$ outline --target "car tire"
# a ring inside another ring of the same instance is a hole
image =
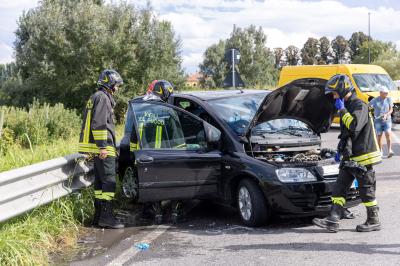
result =
[[[124,198],[128,199],[130,201],[135,201],[138,199],[139,195],[139,191],[138,180],[136,172],[134,167],[130,166],[127,166],[125,170],[124,174],[121,181],[122,194]]]
[[[238,212],[241,219],[244,224],[248,226],[255,227],[264,225],[267,221],[269,217],[269,210],[267,205],[266,200],[258,184],[253,181],[249,179],[243,179],[239,184],[237,189],[236,198]]]

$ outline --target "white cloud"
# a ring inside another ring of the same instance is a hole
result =
[[[13,51],[12,47],[4,43],[0,42],[0,64],[3,64],[8,63],[12,61],[12,57]]]
[[[370,9],[366,7],[350,7],[339,1],[310,1],[288,0],[267,0],[263,2],[247,0],[242,1],[238,0],[231,1],[227,0],[194,0],[190,1],[182,0],[152,0],[152,6],[163,19],[171,21],[175,30],[183,42],[184,65],[189,69],[195,69],[201,61],[200,55],[210,45],[228,37],[234,24],[240,27],[246,27],[252,24],[263,27],[264,31],[268,36],[267,47],[286,47],[291,44],[295,45],[301,48],[308,37],[318,37],[326,36],[331,39],[340,34],[347,38],[355,31],[368,31],[368,12],[371,12],[371,30],[372,36],[378,39],[400,43],[400,23],[396,23],[400,15],[400,10],[386,7],[379,7],[375,9]],[[195,62],[196,58],[200,60]]]

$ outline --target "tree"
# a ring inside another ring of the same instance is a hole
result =
[[[34,98],[52,103],[62,102],[68,107],[82,109],[83,104],[96,87],[96,83],[99,73],[106,68],[114,68],[121,74],[124,80],[124,86],[117,97],[118,103],[126,103],[126,99],[143,92],[148,83],[153,79],[168,79],[178,85],[183,84],[184,78],[181,67],[180,40],[176,38],[170,22],[160,21],[150,9],[138,10],[122,1],[118,4],[105,4],[100,0],[59,1],[49,0],[39,1],[39,7],[30,10],[21,16],[16,34],[15,48],[17,69],[24,85],[9,93],[17,95],[14,99],[19,105],[26,105]]]
[[[350,49],[348,41],[342,36],[338,35],[331,43],[333,54],[333,63],[338,64],[345,63],[349,63],[350,61]]]
[[[368,36],[362,32],[360,31],[358,32],[354,32],[349,40],[349,44],[351,51],[351,60],[352,60],[357,56],[359,55],[361,46],[365,43],[364,42],[368,41]]]
[[[301,54],[302,62],[303,65],[315,65],[318,63],[320,55],[319,48],[319,43],[318,39],[312,38],[308,38],[308,39],[301,50]]]
[[[300,49],[293,45],[291,45],[287,47],[284,52],[286,59],[287,64],[293,66],[298,65],[300,61],[301,58],[300,53]]]
[[[214,44],[207,48],[203,55],[204,59],[202,63],[199,65],[200,71],[202,74],[202,78],[200,81],[201,86],[205,88],[211,88],[222,87],[223,82],[226,70],[226,62],[224,61],[225,47],[225,41],[221,40],[216,44]]]
[[[278,70],[279,69],[285,64],[284,59],[284,50],[282,48],[278,47],[279,48],[274,48],[273,51],[275,59],[275,66]]]
[[[382,67],[387,71],[393,80],[400,80],[400,54],[398,51],[394,50],[387,50],[379,55],[372,63],[372,64],[381,66]]]
[[[354,57],[353,62],[354,63],[364,64],[368,64],[369,50],[370,49],[371,58],[371,62],[377,60],[379,56],[384,54],[387,52],[395,52],[396,49],[394,44],[390,42],[385,42],[377,40],[375,40],[368,42],[364,42],[360,48],[358,55]]]
[[[241,59],[237,67],[240,74],[247,87],[269,87],[275,85],[277,80],[278,75],[274,65],[274,56],[270,49],[266,47],[266,42],[267,38],[261,27],[257,29],[253,24],[247,28],[235,28],[228,39],[220,42],[209,47],[204,54],[204,58],[203,62],[200,66],[201,73],[205,76],[205,79],[209,79],[208,83],[203,82],[202,84],[207,84],[212,87],[216,86],[217,87],[221,86],[225,75],[221,76],[221,73],[226,74],[228,70],[223,71],[221,67],[226,66],[223,61],[226,49],[235,48],[239,50],[241,55]]]
[[[319,39],[320,45],[320,58],[318,64],[323,65],[329,64],[332,62],[333,58],[332,54],[332,50],[330,42],[328,38],[324,36],[325,37],[323,37]]]

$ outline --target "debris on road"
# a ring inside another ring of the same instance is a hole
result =
[[[150,248],[150,245],[147,243],[137,243],[139,244],[135,244],[135,247],[141,250],[146,250]]]

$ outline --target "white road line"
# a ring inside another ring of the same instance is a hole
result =
[[[139,252],[140,252],[140,250],[134,247],[128,247],[128,249],[127,249],[123,252],[116,258],[107,264],[107,266],[118,266],[122,265],[127,262]],[[141,242],[150,243],[153,241],[161,235],[172,226],[159,225],[152,231],[148,234],[140,241],[137,242]]]

